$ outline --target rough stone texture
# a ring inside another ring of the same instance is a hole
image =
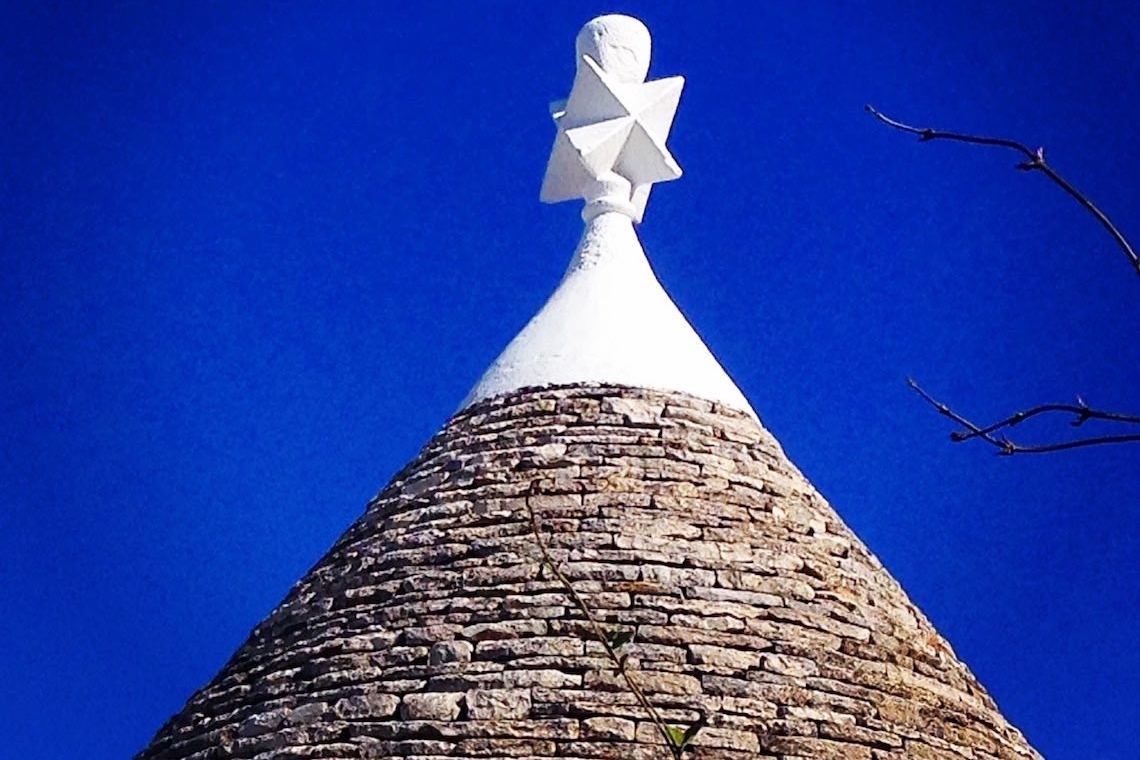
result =
[[[636,679],[669,722],[690,723],[703,710],[710,724],[695,739],[696,760],[739,757],[982,760],[1040,757],[1002,716],[977,681],[890,576],[787,459],[774,439],[749,417],[685,395],[619,388],[565,387],[526,391],[480,403],[458,414],[372,502],[363,515],[252,635],[220,673],[165,725],[138,758],[252,758],[525,757],[669,759],[656,731],[611,667],[571,600],[541,566],[526,507],[535,510],[554,557],[601,620],[638,629],[637,641],[627,648]]]

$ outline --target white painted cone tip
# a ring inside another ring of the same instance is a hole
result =
[[[592,383],[681,392],[723,404],[757,417],[750,404],[658,282],[646,258],[628,215],[607,211],[590,220],[575,254],[559,286],[541,309],[490,366],[460,407],[527,387]]]
[[[577,37],[579,67],[566,105],[552,109],[558,129],[543,185],[541,200],[552,202],[581,198],[587,201],[582,213],[587,226],[571,263],[552,296],[481,377],[460,407],[527,387],[594,383],[683,392],[739,409],[758,419],[750,404],[660,285],[648,262],[632,224],[641,220],[652,184],[678,178],[682,171],[664,146],[684,82],[680,77],[645,83],[651,43],[645,24],[626,16],[602,16],[588,23]]]

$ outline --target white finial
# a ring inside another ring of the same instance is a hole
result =
[[[682,76],[646,82],[652,43],[647,28],[635,18],[609,14],[592,20],[581,30],[576,41],[578,60],[576,76],[568,99],[550,106],[558,129],[542,187],[541,200],[551,203],[580,198],[588,203],[582,214],[588,220],[605,211],[618,211],[640,223],[652,184],[678,178],[682,171],[665,146],[684,82]]]

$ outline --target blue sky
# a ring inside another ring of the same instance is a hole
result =
[[[1086,9],[1026,3],[631,3],[307,4],[125,2],[7,4],[2,12],[0,99],[0,461],[0,723],[12,758],[127,757],[208,678],[448,416],[491,360],[542,303],[569,259],[581,227],[576,205],[542,206],[536,199],[553,132],[546,102],[566,96],[573,74],[573,36],[588,18],[614,9],[643,17],[655,36],[653,75],[688,78],[670,144],[686,175],[654,191],[640,235],[660,278],[801,468],[902,583],[1031,741],[1049,758],[1133,759],[1140,740],[1140,571],[1140,447],[1095,448],[1057,456],[1002,459],[982,447],[948,444],[948,425],[905,389],[907,375],[979,419],[1078,394],[1102,407],[1138,411],[1140,282],[1094,220],[1042,178],[1012,171],[1015,156],[952,144],[920,144],[867,118],[864,102],[910,122],[1006,136],[1047,146],[1050,161],[1140,240],[1140,163],[1134,129],[1140,118],[1140,19],[1131,3],[1091,2]]]

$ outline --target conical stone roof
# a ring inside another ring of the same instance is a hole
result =
[[[530,518],[532,510],[555,563],[602,623],[638,631],[627,650],[631,674],[667,722],[689,726],[702,713],[709,722],[694,738],[695,758],[1038,758],[905,593],[786,457],[772,435],[746,414],[680,393],[591,385],[522,390],[473,405],[455,416],[387,487],[226,665],[159,733],[139,758],[370,757],[671,757],[648,717],[619,677],[561,582],[544,567]]]
[[[386,487],[214,678],[163,726],[137,760],[204,760],[218,758],[600,758],[717,760],[721,758],[1014,760],[1038,757],[894,580],[794,466],[652,275],[632,226],[644,211],[651,185],[681,173],[663,145],[680,84],[642,83],[648,67],[648,31],[627,17],[601,17],[579,35],[580,73],[567,103],[554,110],[559,132],[543,192],[548,199],[585,198],[586,235],[552,299],[484,375],[456,415]],[[670,728],[696,730],[684,754],[671,745]]]

